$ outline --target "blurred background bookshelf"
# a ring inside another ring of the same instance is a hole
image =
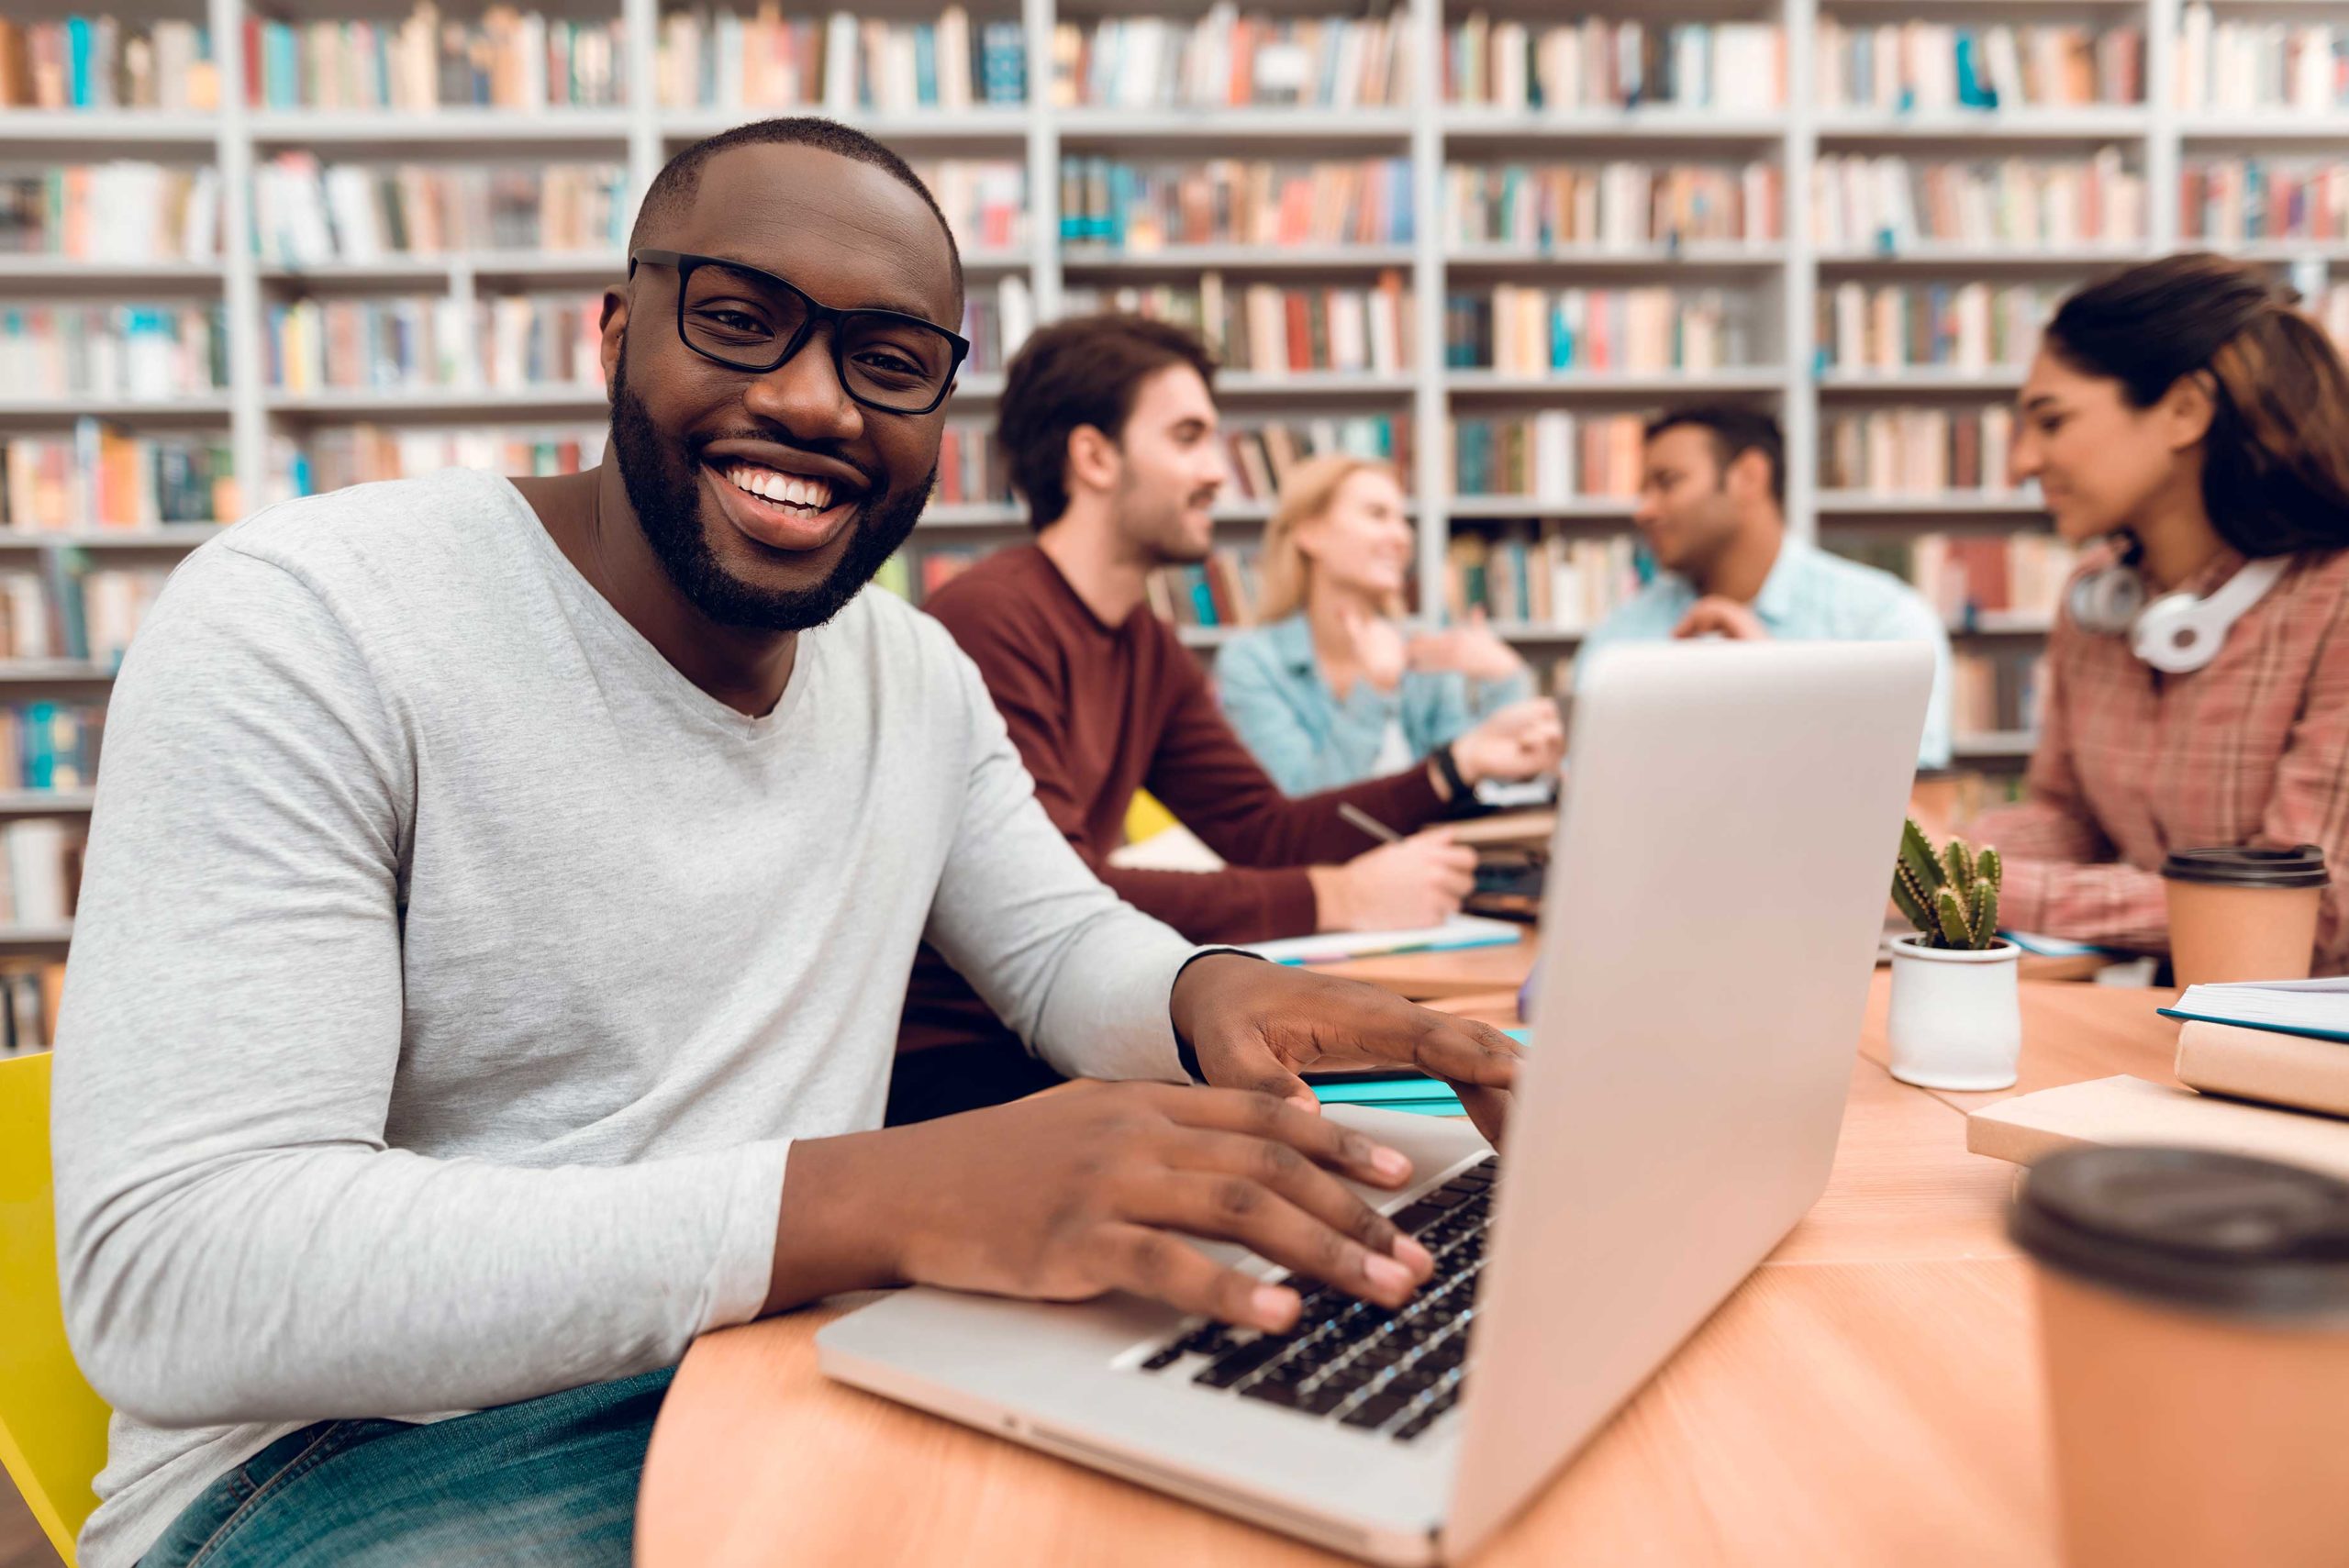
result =
[[[1629,544],[1640,419],[1666,404],[1720,398],[1770,407],[1788,433],[1788,518],[1806,538],[1909,574],[1943,608],[1958,639],[1962,761],[2011,771],[2028,750],[2034,660],[2062,569],[2032,497],[2004,484],[2005,414],[2047,306],[2106,265],[2191,244],[2234,250],[2275,268],[2339,332],[2349,328],[2349,0],[1734,0],[1348,4],[1331,0],[881,0],[852,11],[589,0],[518,6],[455,0],[147,0],[102,11],[28,0],[0,24],[0,581],[14,584],[0,702],[99,714],[113,661],[156,574],[225,520],[273,498],[460,462],[551,473],[597,460],[604,416],[593,345],[598,292],[618,278],[632,204],[662,161],[697,136],[773,112],[822,111],[866,127],[907,154],[938,193],[964,248],[975,352],[952,405],[940,495],[888,580],[910,596],[1025,530],[985,435],[1007,358],[1031,324],[1098,305],[1143,309],[1198,325],[1221,350],[1233,469],[1214,562],[1162,587],[1160,604],[1205,651],[1249,613],[1256,536],[1287,464],[1335,446],[1397,458],[1415,492],[1421,613],[1479,606],[1553,676],[1638,573]],[[83,813],[86,787],[33,784],[18,751],[0,801]]]

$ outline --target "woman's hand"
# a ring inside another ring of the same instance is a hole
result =
[[[1390,693],[1397,687],[1409,662],[1409,651],[1400,632],[1386,619],[1350,606],[1342,612],[1342,625],[1353,646],[1355,661],[1364,676],[1380,693]]]
[[[1422,671],[1456,673],[1472,679],[1493,684],[1515,678],[1527,668],[1522,656],[1491,630],[1483,608],[1477,607],[1465,624],[1413,638],[1408,647],[1411,667]]]

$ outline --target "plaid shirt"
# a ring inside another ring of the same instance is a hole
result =
[[[2006,855],[2000,924],[2121,949],[2163,952],[2168,944],[2161,863],[2170,850],[2207,846],[2319,844],[2332,872],[2318,929],[2314,974],[2349,973],[2349,550],[2303,556],[2232,629],[2215,662],[2192,674],[2165,676],[2134,658],[2125,638],[2093,635],[2062,614],[2050,639],[2043,687],[2041,740],[2029,769],[2025,801],[1985,814],[1972,833]],[[2213,591],[2243,563],[2228,550],[2182,586],[2199,595]],[[2100,551],[2083,572],[2112,559]]]

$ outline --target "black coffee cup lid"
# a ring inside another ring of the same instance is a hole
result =
[[[2011,1238],[2040,1262],[2099,1285],[2180,1305],[2275,1317],[2349,1315],[2349,1183],[2304,1168],[2256,1158],[2191,1149],[2122,1146],[2069,1149],[2033,1164],[2009,1218]]]
[[[2314,844],[2304,844],[2290,848],[2215,847],[2176,851],[2165,857],[2161,874],[2167,879],[2191,883],[2266,888],[2322,887],[2330,882],[2321,849]]]

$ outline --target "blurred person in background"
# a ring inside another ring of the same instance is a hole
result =
[[[1480,609],[1464,626],[1413,637],[1397,626],[1417,549],[1402,484],[1393,466],[1377,459],[1341,454],[1312,458],[1289,474],[1266,529],[1260,567],[1259,628],[1230,639],[1216,663],[1217,688],[1223,713],[1268,773],[1292,796],[1341,786],[1412,765],[1447,743],[1494,755],[1493,777],[1531,776],[1554,759],[1564,741],[1555,705],[1534,697],[1534,678],[1522,658],[1490,630]]]

